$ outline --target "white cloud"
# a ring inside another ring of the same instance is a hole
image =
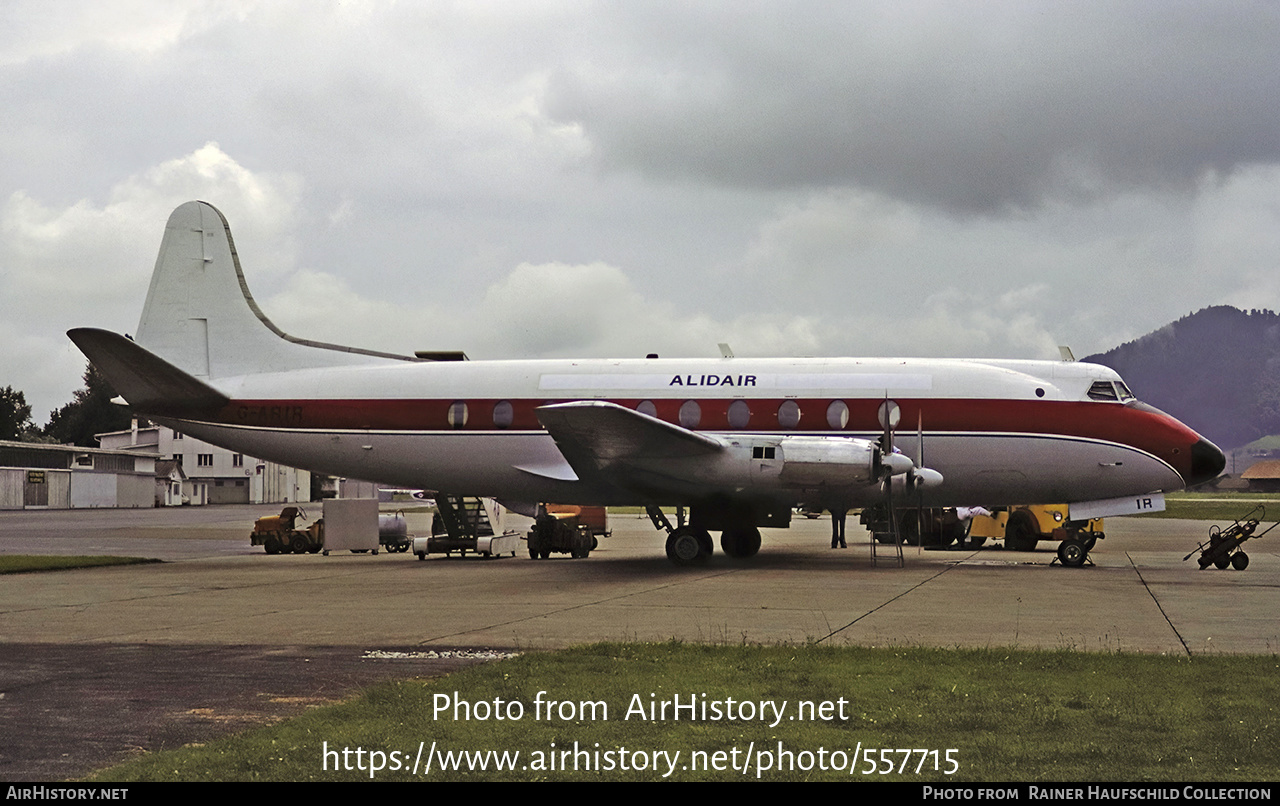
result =
[[[85,47],[103,46],[147,53],[171,46],[177,41],[197,8],[191,3],[157,3],[146,0],[114,0],[110,4],[91,0],[65,0],[54,6],[34,0],[7,0],[0,9],[0,65],[60,55]]]
[[[25,192],[13,192],[0,208],[0,309],[8,332],[0,356],[0,384],[22,389],[40,416],[68,401],[79,384],[85,361],[65,351],[64,330],[80,326],[99,326],[130,333],[136,326],[167,217],[175,206],[194,198],[216,199],[223,213],[240,221],[235,234],[275,245],[254,268],[261,279],[291,265],[289,233],[296,205],[297,181],[287,176],[258,175],[246,169],[211,142],[183,157],[169,160],[116,184],[103,202],[84,199],[64,208],[47,205]],[[44,357],[58,354],[61,383],[54,384]]]

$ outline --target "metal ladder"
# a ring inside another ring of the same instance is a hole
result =
[[[456,496],[445,493],[437,493],[436,500],[438,513],[445,526],[447,534],[452,538],[473,538],[491,536],[495,534],[482,500],[478,498]]]
[[[893,524],[883,515],[884,510],[880,507],[864,510],[861,519],[862,523],[867,529],[870,536],[870,550],[871,563],[873,567],[879,566],[881,558],[880,552],[885,550],[878,547],[882,545],[891,546],[892,550],[883,558],[887,561],[894,561],[899,568],[906,567],[900,530],[893,528]],[[878,538],[882,536],[892,537],[892,542],[883,545]]]

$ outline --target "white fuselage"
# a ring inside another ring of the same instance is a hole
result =
[[[917,464],[940,471],[946,482],[925,495],[929,505],[1069,502],[1183,488],[1191,449],[1199,436],[1174,419],[1146,407],[1088,398],[1092,384],[1120,380],[1112,370],[1097,365],[1062,362],[917,359],[759,359],[727,358],[391,363],[255,374],[209,381],[232,400],[214,418],[161,420],[212,443],[313,470],[393,484],[515,500],[575,503],[683,503],[679,500],[645,501],[600,479],[578,479],[537,419],[537,407],[552,403],[585,400],[609,401],[727,441],[733,446],[719,466],[706,468],[707,489],[722,489],[727,482],[736,494],[808,499],[832,495],[831,489],[797,489],[780,484],[784,461],[752,458],[751,447],[793,436],[880,439],[876,411],[887,398],[897,402],[903,415],[894,435],[895,446]],[[877,485],[859,484],[839,493],[853,507],[881,500]],[[685,497],[693,500],[704,492],[694,484]]]

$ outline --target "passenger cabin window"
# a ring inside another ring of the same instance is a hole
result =
[[[468,409],[466,403],[462,401],[456,401],[450,405],[447,415],[448,425],[454,429],[461,429],[465,427],[468,417]]]
[[[657,412],[656,405],[650,400],[644,400],[639,403],[637,407],[637,412],[653,417],[657,418]]]
[[[513,405],[509,401],[503,400],[498,402],[494,405],[493,414],[493,423],[495,427],[503,429],[510,427],[513,423],[514,415]]]
[[[694,429],[699,426],[701,414],[700,406],[696,401],[690,400],[684,402],[681,406],[679,412],[679,422],[681,426],[690,429]]]
[[[1107,381],[1097,381],[1092,384],[1088,392],[1088,397],[1093,400],[1100,401],[1118,401],[1119,399],[1115,390],[1111,383]]]
[[[800,420],[800,409],[798,403],[793,400],[786,400],[780,405],[777,415],[779,425],[784,428],[795,428],[798,424]]]
[[[751,413],[747,401],[738,399],[732,402],[728,409],[728,421],[731,428],[738,429],[743,429],[747,427],[749,423]]]
[[[841,400],[835,400],[827,407],[827,418],[828,426],[833,429],[844,429],[847,425],[849,416],[849,412],[847,404]]]

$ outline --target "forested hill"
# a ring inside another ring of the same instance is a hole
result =
[[[1280,433],[1280,316],[1269,310],[1242,311],[1229,306],[1215,306],[1198,311],[1145,336],[1104,353],[1081,359],[1115,368],[1138,398],[1176,417],[1227,451],[1269,434]]]

